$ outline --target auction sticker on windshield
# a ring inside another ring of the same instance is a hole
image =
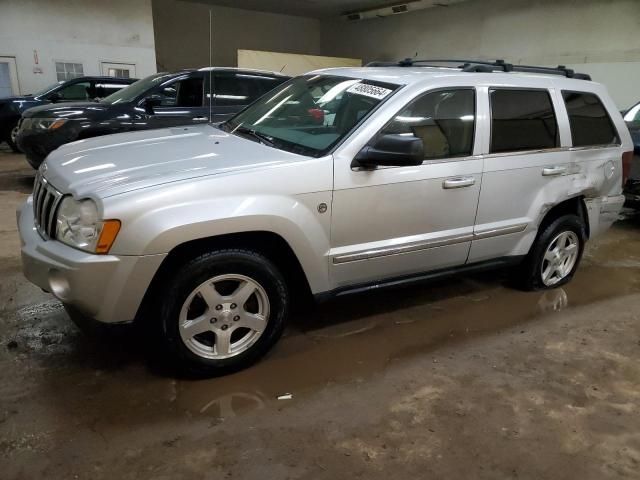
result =
[[[346,90],[346,92],[354,94],[362,95],[378,99],[382,99],[392,92],[393,90],[373,85],[362,83],[358,83],[353,85]]]

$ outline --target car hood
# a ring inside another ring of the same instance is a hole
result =
[[[72,119],[85,118],[97,113],[106,111],[111,105],[97,102],[65,102],[63,103],[49,104],[37,106],[30,108],[23,113],[23,117],[28,118],[34,117],[41,118],[61,118]]]
[[[235,174],[245,171],[285,163],[308,160],[306,157],[272,148],[225,132],[210,125],[201,125],[190,127],[179,127],[111,135],[82,140],[63,145],[49,155],[41,168],[49,183],[64,193],[70,193],[77,197],[96,197],[103,198],[138,189],[189,179],[221,174]]]

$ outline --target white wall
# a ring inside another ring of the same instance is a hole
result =
[[[394,60],[416,55],[420,58],[503,58],[513,63],[547,65],[573,65],[576,69],[592,74],[595,80],[606,84],[619,107],[626,108],[640,99],[640,0],[471,0],[448,7],[438,7],[396,16],[350,23],[339,20],[326,20],[322,26],[322,54],[362,58],[365,62],[373,60]]]
[[[257,50],[318,55],[320,51],[320,21],[316,19],[215,6],[195,2],[172,0],[153,0],[153,12],[157,57],[159,70],[174,70],[182,68],[209,66],[209,9],[213,11],[213,65],[218,66],[237,66],[237,53],[238,49]]]
[[[0,56],[15,56],[21,93],[32,93],[56,81],[55,61],[82,63],[85,75],[101,75],[101,62],[128,63],[136,65],[136,76],[143,77],[156,72],[156,67],[151,0],[0,0]],[[39,65],[35,64],[34,49],[37,53]],[[41,69],[43,73],[34,73],[34,69]]]

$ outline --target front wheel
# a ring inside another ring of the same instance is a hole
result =
[[[245,250],[222,250],[199,256],[184,265],[164,292],[160,316],[163,340],[171,357],[182,370],[201,375],[214,376],[226,374],[249,366],[265,354],[282,335],[289,308],[289,295],[284,279],[272,262],[257,252]]]
[[[584,221],[578,215],[565,215],[558,218],[546,226],[538,235],[536,240],[519,271],[517,281],[524,290],[539,290],[555,288],[565,284],[570,281],[578,267],[584,248],[586,237]]]

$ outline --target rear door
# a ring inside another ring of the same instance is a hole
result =
[[[490,129],[489,136],[485,138],[483,176],[473,241],[469,256],[469,263],[509,256],[526,254],[536,235],[539,216],[547,203],[551,206],[567,196],[570,191],[573,172],[566,120],[557,121],[566,118],[560,95],[556,90],[544,88],[497,87],[484,87],[481,96],[486,108]]]
[[[209,119],[208,115],[209,109],[207,101],[205,104],[204,75],[200,72],[189,73],[167,82],[157,89],[150,92],[150,95],[160,95],[160,106],[153,106],[153,111],[148,111],[148,128],[160,128],[172,126],[206,123]]]

